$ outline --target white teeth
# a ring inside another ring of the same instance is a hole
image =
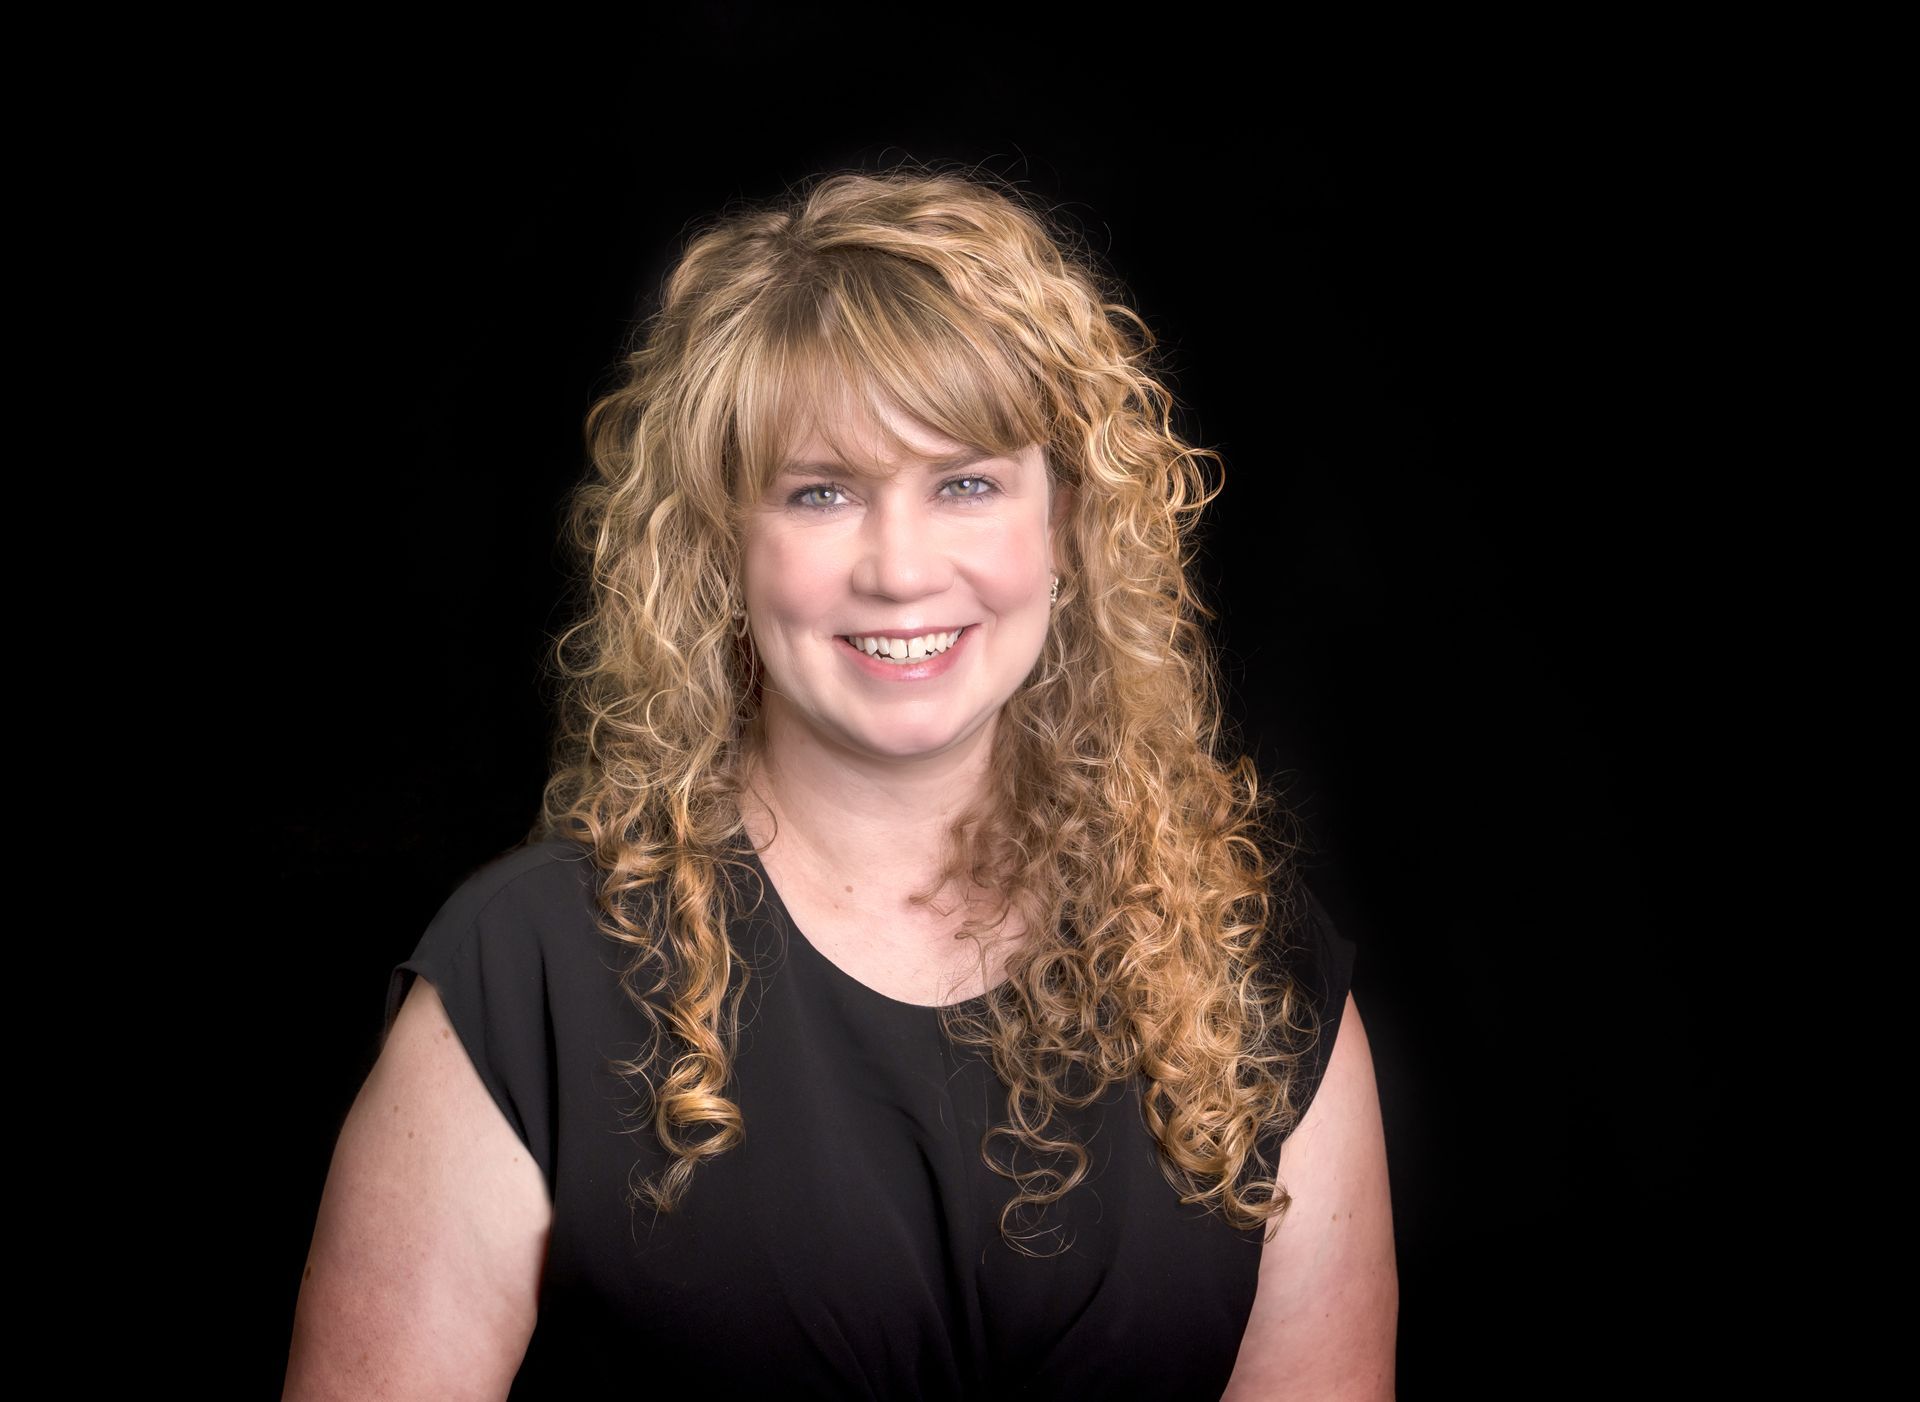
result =
[[[894,638],[878,636],[853,636],[848,638],[852,645],[881,660],[896,661],[914,660],[942,653],[955,644],[963,629],[952,632],[931,634],[910,638]]]

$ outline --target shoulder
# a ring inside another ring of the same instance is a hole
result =
[[[1360,947],[1340,930],[1326,907],[1305,879],[1298,880],[1281,904],[1283,913],[1277,938],[1265,942],[1265,961],[1270,971],[1276,971],[1311,1003],[1314,1019],[1325,1039],[1316,1058],[1316,1070],[1324,1067],[1340,1025],[1353,982]]]
[[[1385,1137],[1370,1047],[1360,1013],[1348,993],[1325,1076],[1302,1122],[1281,1148],[1277,1177],[1293,1200],[1262,1250],[1255,1298],[1225,1402],[1254,1397],[1296,1396],[1367,1400],[1393,1398],[1399,1292]]]
[[[1359,946],[1340,932],[1328,910],[1304,878],[1291,882],[1278,904],[1278,918],[1259,948],[1263,982],[1269,990],[1285,990],[1289,996],[1268,1036],[1267,1046],[1287,1052],[1294,1063],[1293,1100],[1301,1115],[1311,1109],[1329,1069],[1346,1021]],[[1262,1135],[1269,1145],[1285,1139],[1287,1135],[1269,1126]]]
[[[577,915],[592,908],[599,873],[587,848],[571,839],[557,837],[515,847],[473,868],[447,895],[432,922],[437,925],[466,927],[481,924],[540,922]]]
[[[1344,1000],[1358,948],[1354,941],[1344,934],[1308,880],[1301,879],[1296,887],[1286,944],[1301,974],[1332,1002]]]
[[[478,916],[503,898],[510,903],[571,896],[588,885],[598,871],[587,848],[570,838],[554,837],[540,842],[515,846],[471,869],[446,900],[445,907],[464,916]]]
[[[412,959],[401,967],[424,973],[456,974],[476,964],[503,974],[517,968],[531,978],[541,967],[578,958],[578,951],[596,946],[598,869],[586,847],[567,838],[555,838],[512,848],[476,866],[457,882],[420,934]],[[389,1026],[405,986],[396,973],[389,1000]]]

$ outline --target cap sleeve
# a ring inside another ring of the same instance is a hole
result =
[[[1339,932],[1319,898],[1303,881],[1304,910],[1285,958],[1285,966],[1303,985],[1320,1022],[1320,1033],[1300,1069],[1302,1078],[1296,1097],[1302,1119],[1321,1085],[1338,1034],[1351,986],[1358,946]]]
[[[513,883],[515,863],[502,858],[470,877],[443,905],[419,939],[411,957],[395,966],[390,973],[381,1041],[383,1047],[415,976],[426,978],[440,996],[450,1022],[481,1079],[510,1126],[537,1163],[551,1191],[556,1152],[554,1102],[553,1032],[540,920]]]

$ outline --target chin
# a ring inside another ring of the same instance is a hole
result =
[[[915,730],[906,732],[898,728],[868,733],[858,738],[859,747],[873,753],[901,759],[921,758],[936,755],[953,747],[964,740],[971,732],[964,729]]]
[[[941,737],[921,736],[906,738],[895,736],[870,741],[864,747],[877,754],[901,760],[930,757],[949,749],[959,737],[951,735]]]

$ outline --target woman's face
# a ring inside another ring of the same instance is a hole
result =
[[[744,543],[744,592],[753,642],[763,670],[768,733],[778,743],[816,743],[854,762],[919,759],[991,743],[993,719],[1033,670],[1047,636],[1054,555],[1049,527],[1052,498],[1044,451],[1037,443],[1011,456],[974,458],[964,447],[902,417],[888,417],[890,427],[914,447],[911,456],[896,457],[869,424],[838,421],[827,427],[859,460],[842,464],[818,433],[797,443],[764,500],[749,515]],[[891,478],[869,474],[897,467]]]

